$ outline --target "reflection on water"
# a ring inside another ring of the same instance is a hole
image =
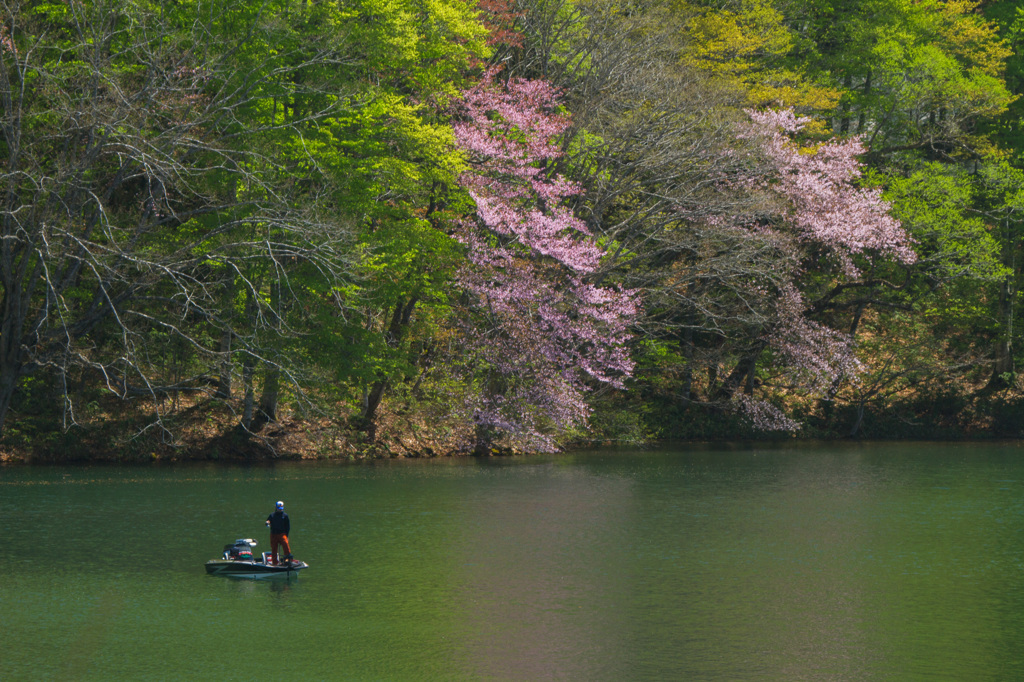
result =
[[[1020,445],[845,445],[787,447],[705,447],[653,452],[601,452],[510,460],[401,462],[372,466],[340,465],[0,468],[0,516],[4,522],[0,590],[4,643],[0,650],[0,679],[241,679],[280,672],[302,679],[658,679],[789,680],[1024,679],[1024,462]],[[207,576],[201,565],[238,536],[267,541],[263,521],[277,498],[286,500],[293,523],[293,550],[312,566],[298,580],[254,582]]]

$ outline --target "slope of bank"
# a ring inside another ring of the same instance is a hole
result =
[[[53,414],[19,415],[10,422],[0,446],[0,462],[20,463],[185,461],[189,460],[264,461],[283,459],[327,459],[350,460],[391,458],[523,454],[497,444],[475,449],[473,429],[451,423],[428,411],[397,413],[384,411],[372,436],[353,419],[327,415],[313,417],[290,414],[247,432],[239,427],[240,403],[204,398],[191,404],[165,405],[157,422],[151,406],[111,400],[65,430]],[[591,421],[592,430],[562,444],[565,449],[623,443],[640,445],[659,441],[790,440],[796,439],[819,440],[859,439],[874,440],[971,440],[1024,438],[1024,396],[1009,393],[985,397],[949,394],[880,405],[863,405],[808,403],[799,411],[803,426],[795,432],[766,432],[754,430],[742,417],[683,403],[632,398],[615,400],[600,404]]]

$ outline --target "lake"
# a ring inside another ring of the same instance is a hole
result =
[[[520,458],[394,461],[365,464],[302,462],[253,466],[204,464],[0,468],[0,624],[0,680],[245,679],[282,675],[292,679],[397,680],[1024,680],[1024,446],[1020,444],[819,444],[777,445],[747,444],[585,452]],[[264,520],[279,498],[292,518],[292,551],[311,567],[291,582],[239,581],[205,575],[203,564],[236,538],[251,537],[268,549]]]

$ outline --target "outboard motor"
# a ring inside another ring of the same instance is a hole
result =
[[[256,546],[257,542],[252,539],[237,539],[233,545],[225,545],[224,550],[224,558],[227,560],[233,560],[252,561],[253,557],[252,548]]]

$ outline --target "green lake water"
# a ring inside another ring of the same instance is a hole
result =
[[[515,459],[404,461],[375,464],[296,463],[249,467],[221,465],[46,467],[0,467],[0,680],[243,680],[282,676],[307,680],[1024,680],[1024,444],[895,444],[683,446],[675,450],[591,452]],[[312,567],[290,582],[237,581],[205,575],[203,564],[237,537],[252,537],[268,548],[263,521],[280,498],[292,518],[293,553]]]

